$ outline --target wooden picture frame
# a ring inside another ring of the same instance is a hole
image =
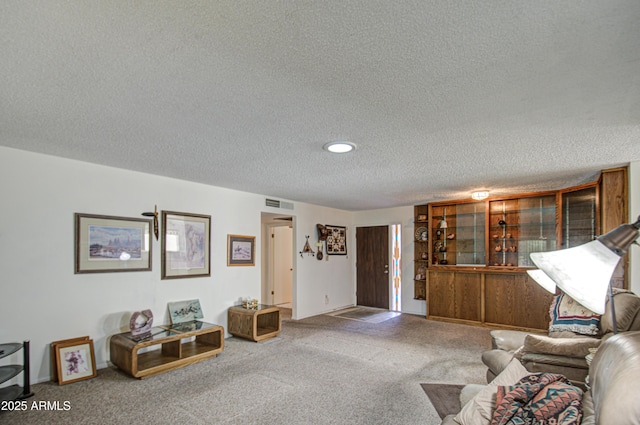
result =
[[[187,300],[171,302],[168,303],[168,308],[171,321],[171,325],[175,325],[181,323],[192,322],[203,318],[204,317],[199,299],[190,299],[192,300]]]
[[[89,273],[150,271],[152,263],[151,220],[146,219],[75,213],[74,218],[75,237],[74,274]]]
[[[237,235],[229,234],[227,240],[227,249],[228,255],[227,266],[255,266],[255,237],[251,236]]]
[[[55,341],[50,344],[50,350],[52,378],[53,382],[58,382],[58,369],[56,365],[57,364],[56,355],[57,354],[56,350],[58,345],[63,345],[71,343],[75,343],[90,340],[90,336],[84,336],[70,339]]]
[[[55,344],[56,365],[58,385],[63,385],[78,381],[92,378],[97,375],[93,340],[89,339],[82,339],[82,337]]]
[[[162,263],[161,279],[189,278],[194,277],[205,277],[211,275],[210,260],[211,216],[187,213],[167,211],[162,211],[162,253],[161,257]]]

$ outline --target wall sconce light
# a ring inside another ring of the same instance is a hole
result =
[[[489,197],[489,192],[487,191],[476,191],[472,193],[471,197],[475,200],[483,200]]]

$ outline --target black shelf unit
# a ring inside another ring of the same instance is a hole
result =
[[[13,364],[0,366],[0,385],[23,373],[23,387],[16,384],[0,388],[0,402],[25,399],[33,395],[30,388],[30,366],[29,350],[30,343],[28,340],[21,343],[10,343],[0,344],[0,359],[4,358],[15,353],[21,349],[23,350],[23,365],[17,365]]]

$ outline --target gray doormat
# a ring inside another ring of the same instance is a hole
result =
[[[367,307],[354,307],[327,314],[334,317],[371,323],[379,323],[398,316],[402,313],[387,310]]]

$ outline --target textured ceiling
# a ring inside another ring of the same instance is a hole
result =
[[[468,197],[471,190],[485,188],[496,194],[556,188],[593,179],[599,170],[640,160],[640,1],[559,1],[291,0],[121,1],[3,0],[0,5],[0,145],[299,201],[351,210],[362,210]],[[337,139],[357,143],[358,151],[340,157],[322,150],[323,144]]]

